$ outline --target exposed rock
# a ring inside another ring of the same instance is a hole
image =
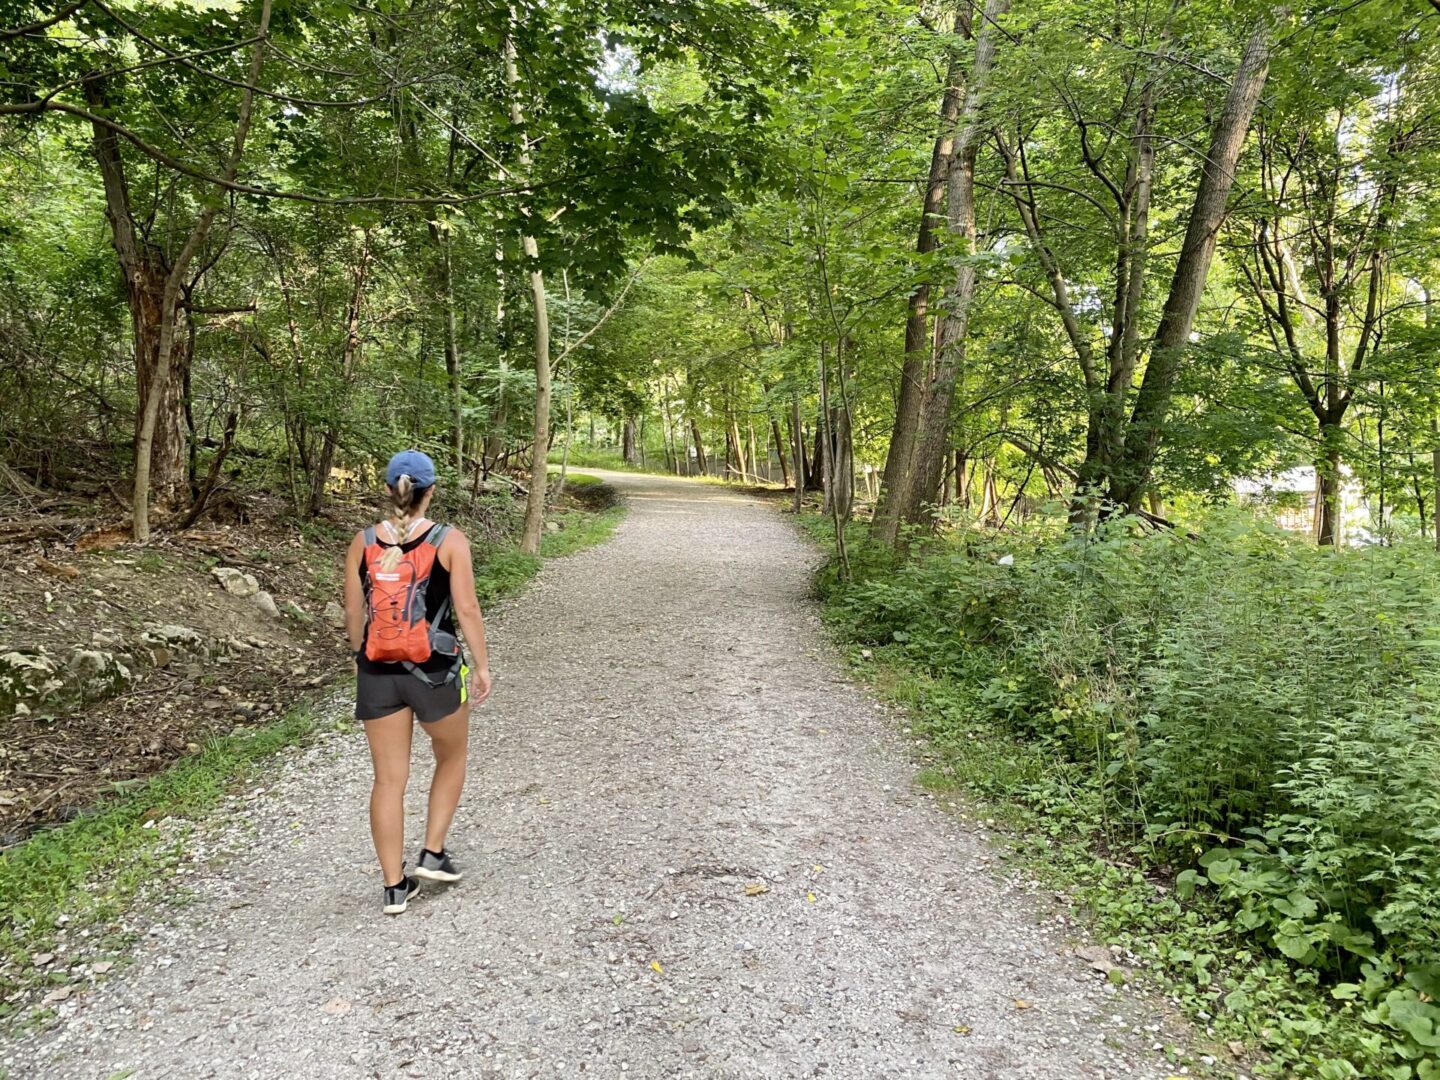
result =
[[[281,613],[269,591],[260,590],[250,595],[252,600],[264,613],[276,619],[281,619]]]
[[[324,617],[326,621],[336,628],[344,628],[345,624],[345,614],[343,609],[340,604],[332,600],[328,602],[324,610]]]
[[[205,654],[207,650],[205,638],[196,630],[179,624],[148,624],[142,635],[142,641],[153,646],[162,646],[176,653]]]
[[[223,588],[232,595],[243,598],[254,596],[259,590],[259,585],[254,576],[230,567],[214,567],[211,572]]]
[[[545,527],[547,532],[554,533],[558,533],[562,527],[560,523],[554,520],[546,522]]]
[[[122,646],[124,642],[124,635],[118,630],[106,628],[93,632],[91,639],[91,646],[98,649],[114,649]]]
[[[67,675],[74,691],[82,702],[99,701],[112,696],[131,684],[137,679],[132,669],[111,653],[98,650],[78,650],[73,654],[67,669]]]
[[[307,622],[311,621],[313,617],[310,613],[306,611],[293,601],[286,600],[279,603],[278,607],[281,613],[286,616]]]
[[[36,705],[55,695],[65,687],[61,668],[55,659],[40,651],[15,651],[0,654],[0,715],[13,713],[19,704]]]

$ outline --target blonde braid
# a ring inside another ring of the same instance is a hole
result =
[[[386,549],[379,562],[379,569],[388,572],[394,570],[402,558],[401,546],[408,535],[409,527],[415,519],[413,515],[416,492],[413,480],[408,474],[402,474],[393,485],[391,493],[395,511],[389,520],[394,534],[398,539],[397,545]]]

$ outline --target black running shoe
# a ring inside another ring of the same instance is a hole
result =
[[[443,850],[437,853],[424,848],[418,859],[415,873],[419,877],[432,881],[450,883],[460,880],[463,874],[454,865],[449,857]]]
[[[417,878],[405,876],[399,884],[384,887],[383,900],[383,913],[389,915],[398,915],[407,909],[408,901],[419,891],[420,883]]]

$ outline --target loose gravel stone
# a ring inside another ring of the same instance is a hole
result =
[[[152,904],[131,918],[139,944],[119,973],[56,1004],[58,1024],[0,1047],[0,1074],[54,1077],[347,1077],[956,1077],[994,1080],[1160,1077],[1172,1071],[1148,1046],[1168,1023],[1162,1006],[1116,990],[1066,947],[1063,921],[1019,879],[998,877],[980,825],[941,810],[912,784],[906,739],[845,672],[823,639],[808,587],[818,554],[774,508],[724,489],[653,477],[610,475],[632,510],[610,543],[547,565],[529,591],[490,615],[495,697],[474,715],[470,777],[449,845],[467,876],[452,888],[427,886],[403,917],[386,918],[365,816],[371,769],[361,732],[337,734],[290,758],[186,840],[196,861],[187,905]],[[425,737],[418,734],[408,807],[412,846],[418,848],[429,766]]]

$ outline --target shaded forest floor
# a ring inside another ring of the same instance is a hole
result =
[[[342,671],[346,650],[339,614],[342,550],[352,532],[376,517],[377,504],[353,497],[334,499],[323,518],[301,522],[280,505],[252,498],[242,519],[166,534],[140,548],[96,510],[91,518],[68,515],[44,538],[7,544],[6,561],[12,567],[7,602],[0,609],[0,849],[11,847],[42,827],[70,820],[111,796],[120,795],[216,738],[265,725],[317,694]],[[513,547],[522,507],[518,498],[491,496],[455,499],[435,513],[465,529],[475,543],[482,600],[516,589],[536,568]],[[612,504],[611,489],[580,476],[550,513],[547,546],[564,547],[565,535]],[[25,517],[0,518],[0,535],[23,533]]]

